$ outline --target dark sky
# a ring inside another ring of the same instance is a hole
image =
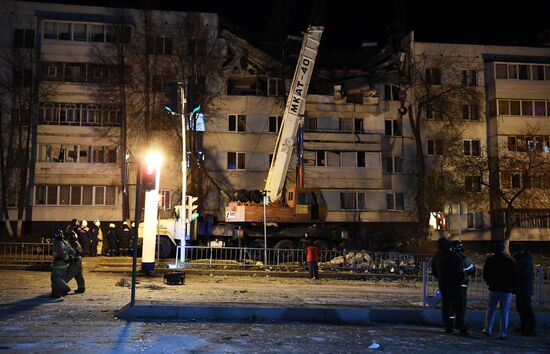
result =
[[[390,33],[415,30],[417,40],[438,42],[511,45],[539,45],[538,31],[550,28],[550,1],[538,0],[525,0],[512,4],[504,2],[489,2],[481,0],[445,1],[436,2],[396,0],[327,0],[325,8],[324,30],[322,48],[333,49],[346,49],[359,48],[361,42],[373,42],[384,43]],[[112,0],[108,1],[96,0],[60,0],[59,2],[109,6],[140,7],[143,3],[155,9],[215,12],[220,14],[231,26],[252,43],[279,42],[285,39],[287,34],[298,34],[307,28],[314,10],[319,7],[320,1],[310,0],[287,0],[283,1],[257,0],[234,1],[222,0],[181,0],[177,1],[153,0]]]

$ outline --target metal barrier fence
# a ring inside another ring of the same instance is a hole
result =
[[[305,249],[274,249],[225,247],[221,248],[200,246],[186,246],[186,260],[187,264],[200,266],[215,267],[231,265],[244,268],[257,267],[265,267],[290,269],[293,268],[304,268],[306,264]],[[422,262],[432,256],[424,255],[403,254],[392,252],[378,252],[350,251],[346,252],[334,250],[320,250],[319,255],[320,269],[339,271],[337,270],[348,270],[373,273],[382,273],[402,275],[416,275],[420,280],[422,273]]]
[[[19,262],[32,263],[50,263],[52,260],[52,243],[24,243],[14,242],[12,243],[0,243],[0,260],[7,263],[15,263]]]
[[[532,298],[533,302],[539,305],[550,304],[550,267],[538,266],[534,268],[534,293]],[[484,280],[482,275],[483,269],[478,268],[473,276],[467,276],[469,283],[467,301],[472,302],[485,303],[488,298],[488,287]],[[424,305],[428,305],[432,304],[437,296],[438,286],[437,279],[430,274],[431,266],[430,261],[423,262],[423,301]]]

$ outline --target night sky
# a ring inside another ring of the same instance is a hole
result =
[[[361,42],[377,42],[382,45],[388,40],[388,34],[399,32],[405,33],[414,29],[417,41],[427,41],[457,43],[516,45],[540,45],[538,31],[550,28],[550,1],[525,0],[513,4],[502,2],[489,2],[477,0],[425,2],[398,0],[369,1],[365,0],[328,0],[325,8],[324,31],[322,49],[352,49],[360,47]],[[299,35],[311,23],[313,8],[319,8],[319,1],[310,0],[304,1],[293,0],[289,1],[249,0],[241,1],[213,0],[145,1],[112,0],[108,1],[94,0],[64,1],[47,1],[105,6],[137,7],[146,6],[156,9],[215,12],[220,14],[229,27],[253,44],[258,45],[280,42],[289,34]]]

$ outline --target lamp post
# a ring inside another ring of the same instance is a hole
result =
[[[185,95],[183,83],[177,82],[180,89],[180,103],[181,101],[180,110],[181,125],[182,147],[182,193],[181,198],[180,221],[181,243],[180,261],[185,264],[186,256],[186,222],[187,218],[186,205],[186,183],[187,169],[186,134],[186,123],[184,110],[185,108]],[[176,264],[179,262],[176,260]]]
[[[146,157],[146,168],[151,169],[151,174],[155,179],[151,189],[146,189],[145,198],[144,226],[143,231],[142,271],[149,273],[154,270],[155,264],[155,245],[157,224],[158,206],[158,199],[160,179],[160,169],[162,161],[162,154],[151,150]],[[154,169],[154,175],[152,175],[153,171]]]

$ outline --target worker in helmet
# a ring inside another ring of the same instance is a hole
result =
[[[51,283],[52,291],[51,296],[55,298],[59,298],[66,295],[70,290],[70,288],[64,280],[66,274],[69,266],[69,259],[70,247],[65,240],[63,231],[58,229],[54,231],[52,235],[54,240],[52,248],[53,257],[51,279]]]
[[[118,234],[114,223],[110,223],[109,225],[108,234],[107,233],[109,248],[108,255],[112,257],[113,256],[117,256],[118,254],[119,245]]]
[[[457,310],[462,311],[461,317],[464,318],[467,302],[467,292],[469,283],[468,282],[468,276],[475,275],[476,269],[475,265],[471,261],[469,257],[463,254],[464,250],[464,246],[462,242],[458,240],[453,240],[451,243],[451,250],[455,253],[461,258],[464,275],[461,286],[461,291],[462,305],[457,308],[455,306],[455,315]],[[455,328],[459,329],[458,328],[455,323]]]
[[[69,260],[69,265],[64,279],[67,283],[74,278],[77,283],[77,288],[74,293],[85,293],[85,282],[83,274],[82,257],[83,250],[78,240],[76,233],[71,233],[67,235],[67,236],[70,247]]]
[[[119,244],[119,251],[122,256],[129,256],[130,254],[130,243],[133,237],[133,232],[130,226],[128,221],[124,221],[122,224],[120,231],[119,238],[120,243]]]

